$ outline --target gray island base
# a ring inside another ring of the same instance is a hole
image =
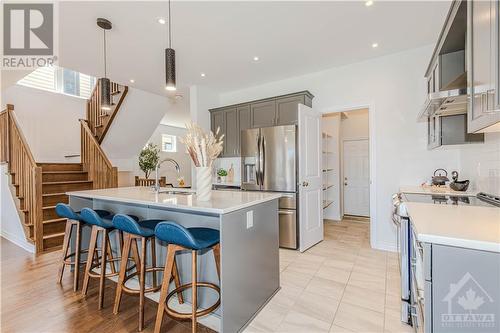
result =
[[[220,230],[221,260],[220,288],[221,292],[221,305],[214,313],[199,320],[203,324],[217,331],[227,333],[241,331],[279,289],[279,247],[278,224],[278,204],[279,194],[251,192],[213,191],[211,202],[197,202],[195,194],[182,194],[154,193],[150,188],[135,187],[72,192],[68,192],[71,207],[77,211],[85,207],[108,210],[116,213],[133,214],[141,219],[160,219],[174,221],[186,227],[206,227]],[[198,264],[198,280],[219,284],[212,250],[199,255]],[[181,253],[176,257],[182,284],[189,283],[191,279],[191,253]],[[198,307],[207,308],[217,300],[217,295],[213,290],[206,288],[198,288]],[[158,266],[164,266],[167,247],[158,240],[156,246]],[[88,243],[90,228],[85,227],[83,233],[82,249],[86,247]],[[186,303],[191,303],[191,288],[183,292]],[[151,299],[158,301],[159,293],[146,295]],[[113,242],[113,253],[117,255],[116,242]],[[148,273],[146,283],[151,284],[151,277]],[[112,240],[117,239],[112,232],[110,236]],[[148,254],[148,266],[151,262],[151,258]],[[189,312],[190,306],[185,305]]]

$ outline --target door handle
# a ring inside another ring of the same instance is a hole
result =
[[[303,181],[302,186],[304,187],[306,187],[310,184],[306,181]]]
[[[346,182],[345,181],[344,186],[348,186],[348,183]]]

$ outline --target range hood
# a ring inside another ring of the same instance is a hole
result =
[[[435,49],[425,75],[427,82],[427,97],[418,117],[418,121],[426,121],[428,117],[437,116],[446,116],[467,113],[467,82],[466,59],[466,47],[467,7],[466,1],[455,1],[451,7],[444,26],[441,32]]]

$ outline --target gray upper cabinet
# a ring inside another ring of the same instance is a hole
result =
[[[225,115],[225,133],[226,135],[224,141],[224,157],[232,157],[239,156],[239,141],[240,143],[239,119],[237,109],[236,107],[227,109],[224,113]]]
[[[239,131],[245,130],[251,128],[251,114],[250,105],[244,105],[242,106],[238,106],[237,109],[239,116]]]
[[[240,139],[241,131],[252,128],[267,127],[281,125],[293,125],[298,123],[298,104],[303,104],[312,107],[312,100],[314,96],[307,91],[301,92],[255,101],[210,110],[211,116],[211,130],[215,133],[218,127],[220,127],[220,132],[225,134],[224,143],[224,149],[220,157],[231,157],[240,156]]]
[[[298,104],[305,104],[305,95],[298,95],[300,96],[295,96],[277,99],[276,104],[277,108],[276,113],[276,121],[277,125],[286,125],[297,124],[298,118]]]
[[[500,131],[500,74],[499,55],[500,35],[499,2],[494,0],[488,1],[468,1],[467,39],[468,61],[468,89],[470,93],[468,116],[468,132],[489,131]]]
[[[251,104],[251,124],[252,128],[264,127],[273,126],[276,124],[276,100],[268,100],[270,101],[265,101]]]

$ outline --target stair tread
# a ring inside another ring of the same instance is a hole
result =
[[[86,183],[92,183],[92,181],[90,180],[80,180],[76,181],[65,181],[47,182],[43,182],[42,185],[48,185],[65,184],[69,184]]]
[[[56,233],[48,235],[44,235],[43,238],[44,240],[58,237],[64,236],[65,233],[63,232],[59,233]]]
[[[54,193],[42,194],[42,198],[44,196],[55,196],[66,195],[66,193],[64,192],[60,192],[62,193]]]
[[[43,171],[42,174],[67,174],[84,173],[89,173],[86,171],[78,171],[74,170],[76,171]]]
[[[52,205],[50,206],[45,206],[41,208],[43,209],[53,209],[57,206],[56,205]]]
[[[52,162],[54,163],[48,162],[44,162],[40,163],[36,163],[39,165],[82,165],[82,163],[78,163],[64,162]]]
[[[47,224],[52,223],[62,222],[66,220],[66,218],[57,218],[55,219],[43,220],[43,224]]]

